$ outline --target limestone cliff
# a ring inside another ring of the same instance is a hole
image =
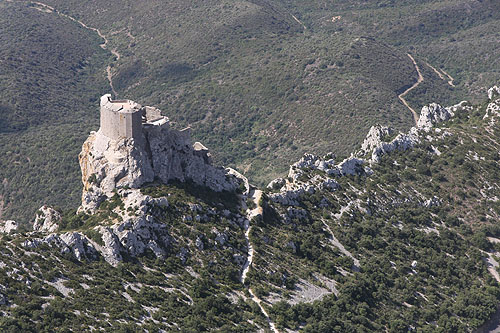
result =
[[[96,132],[92,132],[83,145],[79,158],[82,174],[82,181],[84,186],[80,210],[93,212],[106,197],[111,197],[116,189],[123,188],[137,188],[146,183],[158,180],[164,183],[174,179],[181,181],[190,180],[199,185],[206,186],[215,191],[232,190],[236,189],[236,183],[229,171],[219,167],[212,166],[208,149],[198,142],[191,144],[190,129],[180,131],[171,129],[167,117],[158,116],[159,110],[149,107],[145,107],[146,112],[155,111],[154,119],[148,119],[147,114],[143,117],[142,132],[138,138],[126,137],[112,139],[105,135],[102,128]]]

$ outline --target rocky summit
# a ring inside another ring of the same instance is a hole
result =
[[[446,108],[434,103],[423,107],[416,126],[403,133],[382,125],[373,125],[358,150],[341,160],[333,152],[321,157],[309,153],[290,166],[288,175],[272,181],[261,191],[235,170],[213,166],[207,149],[200,143],[192,144],[188,130],[174,130],[160,111],[126,100],[114,101],[104,95],[105,122],[87,138],[79,155],[84,188],[80,208],[67,211],[43,205],[36,214],[30,231],[11,220],[0,224],[0,330],[5,331],[43,331],[58,327],[72,331],[102,330],[149,331],[199,331],[216,330],[232,332],[265,331],[281,332],[426,331],[461,332],[494,330],[500,298],[500,229],[496,223],[500,217],[500,167],[500,88],[492,87],[484,103],[476,105],[464,101]],[[131,123],[107,121],[115,118],[131,119]]]
[[[166,184],[169,180],[190,181],[218,192],[235,190],[237,183],[229,170],[212,166],[208,149],[198,142],[191,144],[190,129],[176,130],[170,128],[168,118],[160,115],[160,110],[154,110],[155,117],[147,120],[148,114],[143,115],[144,120],[137,124],[139,128],[137,138],[125,137],[111,138],[105,134],[104,126],[119,127],[119,122],[108,124],[101,122],[101,127],[99,131],[91,133],[83,145],[79,158],[84,188],[83,192],[81,209],[93,212],[106,197],[112,197],[117,189],[122,188],[139,189],[142,185],[158,180]],[[151,108],[138,107],[138,112],[152,113]],[[101,115],[105,106],[101,100]],[[103,99],[110,98],[107,94]]]

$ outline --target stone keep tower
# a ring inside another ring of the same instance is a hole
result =
[[[107,94],[102,96],[100,102],[100,132],[106,136],[114,140],[117,140],[125,138],[133,138],[137,141],[141,141],[142,131],[142,121],[143,109],[141,105],[129,100],[111,100],[111,94]]]

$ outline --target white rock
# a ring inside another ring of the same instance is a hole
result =
[[[70,248],[72,252],[78,260],[82,260],[84,258],[92,258],[96,255],[96,250],[91,246],[89,246],[89,241],[86,236],[78,232],[70,232],[59,235],[60,239],[64,242],[66,246]]]
[[[371,127],[366,137],[361,146],[361,150],[366,153],[372,152],[376,148],[382,145],[383,142],[387,142],[383,139],[392,136],[395,130],[386,126],[376,125]]]
[[[451,108],[444,108],[436,103],[432,103],[422,108],[420,116],[417,125],[418,128],[427,129],[431,128],[435,124],[440,122],[449,120],[454,114]]]
[[[286,183],[285,179],[281,178],[278,178],[273,180],[267,185],[268,190],[269,189],[278,190],[282,188]]]
[[[228,238],[228,236],[224,233],[216,232],[216,235],[215,240],[218,245],[223,246],[227,242]]]
[[[341,163],[339,164],[338,168],[342,176],[343,175],[353,175],[358,174],[363,171],[363,164],[366,162],[362,159],[357,158],[353,157],[351,157],[346,159]]]
[[[428,208],[432,207],[436,207],[441,205],[441,201],[437,196],[433,196],[433,197],[429,199],[424,202],[424,206]]]
[[[204,244],[202,239],[199,235],[196,239],[195,244],[196,246],[200,251],[204,249]]]
[[[18,223],[12,220],[8,220],[6,221],[0,221],[0,233],[7,233],[15,232],[18,228]]]
[[[489,88],[487,93],[488,95],[488,99],[491,100],[496,97],[496,98],[500,97],[500,87],[496,86],[492,86],[494,87]]]
[[[44,205],[37,211],[33,228],[34,232],[35,231],[52,233],[58,230],[58,225],[62,218],[59,212],[48,206]]]
[[[94,247],[98,250],[107,262],[113,266],[117,266],[119,262],[123,260],[121,255],[122,247],[120,242],[118,238],[109,227],[98,227],[97,229],[101,235],[102,239],[103,245],[97,243],[93,243]]]

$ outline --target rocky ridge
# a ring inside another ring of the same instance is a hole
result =
[[[372,174],[371,165],[379,162],[382,155],[389,153],[396,150],[405,151],[420,143],[431,130],[442,135],[447,135],[446,132],[434,126],[451,118],[458,112],[466,112],[472,110],[472,106],[465,100],[456,105],[445,108],[435,103],[423,107],[417,125],[413,127],[406,133],[399,133],[394,137],[394,130],[386,126],[376,125],[371,127],[359,150],[338,164],[335,163],[334,154],[330,153],[323,158],[310,154],[306,154],[297,162],[290,167],[287,179],[279,178],[270,182],[267,187],[280,192],[269,195],[273,201],[292,206],[297,205],[297,198],[304,193],[313,194],[316,190],[314,184],[321,190],[326,188],[332,190],[339,186],[334,179],[318,174],[309,181],[304,182],[299,180],[306,170],[317,170],[329,176],[337,177],[349,175]]]
[[[84,144],[79,158],[82,171],[83,190],[81,212],[95,213],[101,203],[112,198],[119,198],[121,206],[113,210],[119,217],[110,225],[94,226],[94,237],[79,231],[57,233],[61,214],[50,207],[44,206],[38,211],[33,227],[33,231],[50,234],[44,237],[25,241],[25,247],[37,247],[40,243],[54,244],[66,252],[72,252],[79,259],[93,259],[99,252],[108,263],[116,266],[123,258],[122,253],[135,257],[150,249],[157,257],[164,257],[173,240],[164,224],[156,222],[153,212],[159,209],[165,210],[169,205],[167,197],[155,198],[141,193],[140,187],[157,179],[165,183],[172,179],[183,181],[189,180],[216,191],[233,191],[238,187],[245,187],[244,194],[249,192],[248,180],[235,170],[218,168],[211,165],[208,151],[199,142],[191,146],[189,131],[170,130],[168,120],[164,119],[144,129],[142,143],[135,143],[133,138],[114,141],[99,132],[92,132]],[[285,220],[307,215],[304,210],[291,208],[299,205],[298,199],[305,194],[312,194],[318,191],[334,191],[340,186],[334,178],[349,175],[372,174],[371,165],[379,162],[381,156],[395,150],[406,150],[421,142],[430,130],[443,136],[447,133],[434,126],[453,117],[458,112],[466,112],[472,108],[466,101],[446,109],[434,103],[423,108],[417,126],[410,129],[408,133],[395,133],[390,127],[376,125],[371,128],[359,151],[339,163],[335,162],[335,155],[331,153],[322,158],[308,153],[290,167],[288,177],[275,179],[268,186],[270,200],[290,207],[288,213],[282,216]],[[18,229],[14,221],[7,221],[0,230],[7,233]],[[425,206],[439,205],[439,198],[429,198],[422,201]],[[313,170],[319,171],[312,179],[302,180],[304,173]],[[492,88],[487,94],[492,97],[498,89]],[[241,216],[236,218],[237,223],[245,225]],[[495,110],[495,103],[491,103],[487,110]]]
[[[50,234],[42,238],[24,241],[25,247],[36,247],[43,243],[55,245],[61,248],[63,252],[72,252],[79,260],[95,258],[98,253],[109,263],[115,266],[124,259],[122,253],[132,256],[140,255],[149,249],[158,257],[164,257],[173,241],[164,224],[156,222],[152,212],[157,208],[165,209],[169,205],[167,197],[157,198],[142,194],[139,188],[145,184],[157,179],[165,183],[172,179],[183,181],[189,180],[217,191],[233,190],[238,187],[245,187],[244,194],[249,192],[248,180],[234,170],[212,167],[208,152],[199,142],[191,147],[189,131],[175,131],[165,125],[169,123],[165,120],[151,127],[144,127],[144,144],[137,144],[132,138],[116,141],[108,138],[99,132],[92,132],[84,144],[79,158],[82,171],[83,190],[81,212],[95,213],[101,203],[114,197],[120,198],[122,206],[114,210],[120,217],[109,226],[95,226],[93,238],[83,232],[69,232],[57,234],[58,224],[61,220],[61,214],[47,206],[40,207],[32,230]],[[378,125],[372,127],[358,152],[337,164],[335,160],[335,154],[329,153],[323,159],[309,153],[291,166],[287,177],[274,180],[267,186],[275,192],[268,195],[271,200],[286,206],[299,206],[298,200],[302,195],[324,190],[333,191],[340,187],[335,177],[373,173],[369,165],[379,162],[381,156],[394,150],[406,150],[419,143],[424,135],[436,124],[449,119],[457,112],[471,109],[465,101],[455,106],[444,108],[434,103],[423,108],[417,127],[412,127],[408,133],[399,133],[392,139],[394,132],[391,128]],[[285,220],[306,214],[303,210],[290,208],[287,214],[282,216]],[[301,175],[310,170],[320,171],[312,178],[302,182]],[[438,199],[430,198],[430,205]],[[9,225],[5,230],[16,230]],[[440,133],[440,128],[435,128],[435,132]]]

